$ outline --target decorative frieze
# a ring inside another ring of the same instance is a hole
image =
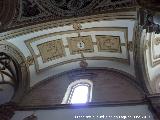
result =
[[[74,55],[75,54],[80,54],[82,52],[87,52],[85,53],[89,52],[87,53],[94,52],[93,43],[92,45],[92,40],[91,36],[82,36],[80,37],[76,37],[68,38],[68,42],[69,46],[70,54]]]
[[[127,29],[126,27],[122,28],[117,27],[113,28],[106,27],[90,28],[82,29],[82,25],[81,23],[76,21],[72,23],[73,30],[60,32],[56,32],[44,35],[30,39],[25,41],[25,43],[27,47],[31,53],[34,60],[35,66],[36,71],[39,72],[44,69],[51,67],[54,67],[77,61],[81,61],[82,59],[89,60],[113,60],[129,64],[129,55],[128,50],[129,52],[128,46],[132,48],[131,41],[129,44],[127,34]],[[113,31],[113,35],[99,34],[100,31],[106,32]],[[110,53],[108,52],[114,52],[114,54],[119,55],[116,57]],[[122,53],[121,48],[122,46],[125,51],[127,51]],[[93,35],[94,34],[87,34],[91,32],[93,32],[93,33],[97,32],[97,34]],[[81,54],[85,54],[82,58]],[[121,34],[117,34],[117,32],[119,33]],[[104,53],[107,52],[106,54]]]
[[[37,46],[39,50],[42,57],[43,62],[45,63],[49,61],[57,59],[65,56],[64,46],[62,40],[54,40],[52,41],[51,41],[40,44]]]
[[[118,36],[111,36],[99,35],[101,36],[96,36],[98,49],[99,52],[107,52],[105,51],[110,52],[121,52],[120,41],[120,37]]]

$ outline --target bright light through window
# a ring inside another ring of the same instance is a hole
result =
[[[88,100],[88,95],[89,89],[88,91],[88,86],[77,86],[79,87],[75,87],[75,90],[74,88],[73,94],[71,98],[71,104],[78,103],[86,103]]]
[[[62,101],[62,104],[71,104],[86,103],[91,102],[92,96],[92,89],[93,85],[92,81],[91,81],[87,79],[82,79],[78,80],[73,81],[75,82],[70,83],[70,84],[67,89],[64,97]]]

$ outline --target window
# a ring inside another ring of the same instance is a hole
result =
[[[62,104],[71,104],[84,103],[91,102],[92,94],[92,87],[93,85],[91,81],[86,79],[81,79],[79,80],[78,80],[74,82],[71,83],[68,87],[62,102]]]

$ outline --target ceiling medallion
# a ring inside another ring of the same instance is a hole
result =
[[[36,1],[40,6],[44,8],[48,11],[56,14],[60,16],[69,16],[82,14],[88,12],[95,6],[98,1],[96,0],[36,0]]]

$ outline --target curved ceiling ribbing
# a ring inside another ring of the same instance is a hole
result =
[[[10,5],[11,1],[6,0],[2,0],[3,5],[1,4],[2,9],[1,14],[3,14],[3,17],[6,16],[6,12],[7,11],[13,14],[9,14],[7,15],[9,15],[6,20],[5,23],[3,23],[3,18],[0,17],[0,21],[2,21],[2,25],[3,24],[7,24],[10,19],[12,22],[6,26],[4,26],[2,30],[6,31],[7,29],[11,29],[15,28],[29,25],[47,21],[52,20],[56,20],[68,18],[78,17],[85,16],[94,15],[102,13],[106,13],[106,11],[115,10],[117,10],[131,8],[137,5],[137,4],[136,0],[86,0],[75,0],[44,0],[25,0],[13,1],[12,8]],[[15,6],[16,8],[16,14],[12,13],[15,12]],[[4,13],[3,9],[5,8],[6,10]],[[14,15],[14,19],[13,16],[13,15]]]
[[[24,0],[11,0],[13,1],[7,0],[1,0],[0,3],[0,10],[1,8],[0,15],[0,21],[2,24],[0,29],[1,31],[5,31],[19,27],[23,27],[25,26],[47,21],[54,20],[64,19],[69,18],[85,16],[94,15],[109,12],[117,11],[121,11],[126,8],[127,12],[130,8],[136,8],[136,6],[140,5],[140,6],[155,10],[157,9],[158,11],[159,7],[156,5],[160,5],[158,0],[108,0],[79,0],[75,2],[75,0]]]

